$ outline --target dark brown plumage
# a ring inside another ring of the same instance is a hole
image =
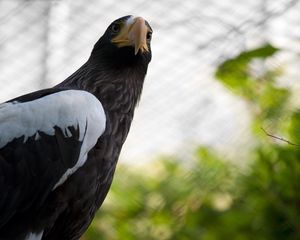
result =
[[[141,94],[144,80],[151,57],[150,43],[152,30],[147,22],[140,18],[134,18],[129,15],[113,22],[95,45],[90,57],[84,65],[67,79],[53,88],[44,90],[14,99],[14,101],[25,102],[39,99],[57,92],[66,92],[70,89],[87,91],[95,96],[101,103],[105,112],[106,122],[105,130],[95,144],[89,151],[85,163],[72,174],[60,185],[53,190],[42,191],[43,198],[37,197],[36,204],[32,205],[23,211],[15,213],[1,221],[0,213],[0,239],[30,239],[28,234],[32,233],[37,235],[41,233],[40,239],[47,239],[52,240],[57,239],[72,240],[79,239],[91,222],[97,210],[103,202],[110,187],[119,155],[123,144],[128,134],[133,117],[135,108]],[[81,145],[78,136],[74,140],[75,147]],[[76,136],[76,127],[73,128],[72,136]],[[71,160],[67,162],[71,167],[75,165]],[[64,156],[71,156],[71,149]],[[139,36],[131,36],[133,31]],[[63,143],[65,134],[61,134]],[[49,183],[48,189],[54,185]],[[55,133],[56,140],[59,134]],[[90,125],[87,121],[86,128]],[[75,157],[64,157],[73,159]]]

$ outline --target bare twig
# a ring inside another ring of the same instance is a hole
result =
[[[281,137],[276,136],[269,133],[262,127],[261,128],[266,135],[273,138],[284,142],[294,146],[300,146],[300,145],[294,143],[288,140]]]

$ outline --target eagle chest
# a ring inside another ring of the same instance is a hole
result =
[[[110,168],[114,168],[117,162],[122,146],[125,141],[129,131],[132,119],[132,114],[119,114],[115,112],[111,112],[106,114],[107,118],[106,127],[105,131],[98,141],[96,145],[92,151],[89,157],[96,159],[96,164],[98,168],[101,176],[101,172],[107,172]]]

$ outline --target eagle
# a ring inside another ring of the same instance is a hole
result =
[[[0,104],[0,240],[78,240],[89,226],[96,212],[103,202],[110,188],[118,159],[122,146],[127,137],[134,114],[135,108],[140,98],[149,62],[151,61],[151,47],[152,29],[147,21],[141,17],[137,17],[130,15],[118,19],[111,23],[100,39],[96,42],[88,59],[80,68],[62,82],[52,88],[44,89],[21,96]]]

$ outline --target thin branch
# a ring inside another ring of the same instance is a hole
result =
[[[294,146],[300,146],[300,145],[294,143],[288,140],[281,137],[276,136],[269,133],[262,127],[261,128],[266,135],[273,138],[284,142]]]

